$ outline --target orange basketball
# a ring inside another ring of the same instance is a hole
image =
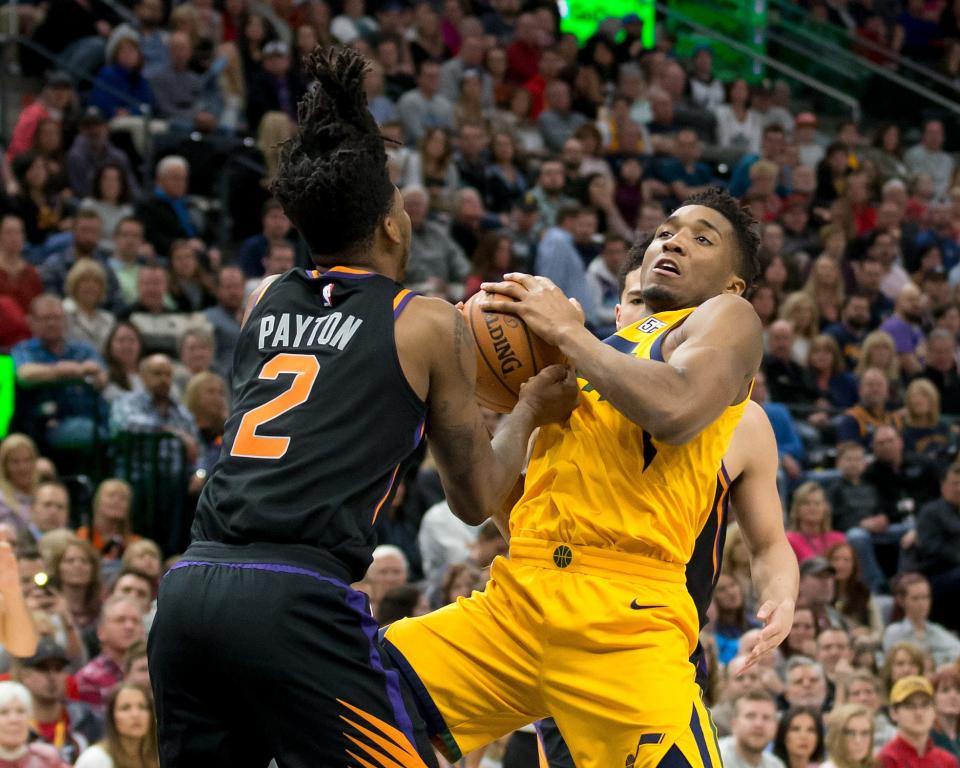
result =
[[[510,412],[517,403],[521,385],[545,367],[555,364],[566,364],[566,357],[555,347],[549,345],[530,331],[519,317],[504,313],[483,311],[480,306],[481,300],[494,295],[481,291],[471,297],[461,309],[477,345],[477,369],[476,396],[480,405],[501,413]],[[496,299],[511,300],[508,296],[496,295]]]

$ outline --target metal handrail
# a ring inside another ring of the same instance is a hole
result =
[[[833,87],[826,85],[798,70],[757,51],[742,43],[694,20],[682,13],[671,8],[662,2],[655,2],[655,9],[666,18],[672,18],[703,35],[718,41],[752,59],[758,60],[768,67],[782,73],[803,84],[848,107],[854,120],[859,121],[861,112],[859,100]]]
[[[845,28],[829,22],[823,22],[812,18],[808,10],[787,0],[770,0],[773,4],[795,16],[801,17],[816,24],[829,27],[833,31],[838,32],[845,38],[858,46],[882,55],[902,67],[912,70],[937,83],[947,88],[960,92],[960,83],[955,82],[933,69],[902,55],[898,52],[868,39],[859,37]],[[863,57],[856,57],[863,63]]]
[[[795,28],[796,33],[806,38],[811,42],[838,55],[876,75],[892,82],[909,91],[960,116],[960,104],[919,84],[888,68],[878,66],[837,45],[806,30]],[[775,32],[767,31],[767,38],[810,59],[815,59],[817,64],[824,65],[827,61],[804,47],[802,43],[791,40]],[[836,71],[844,71],[834,66],[830,66]],[[845,75],[851,77],[850,72]]]
[[[767,30],[766,35],[768,40],[775,42],[787,49],[806,57],[812,58],[816,58],[816,65],[828,68],[840,76],[846,79],[855,81],[859,83],[860,79],[857,73],[853,71],[848,67],[833,60],[828,57],[823,58],[817,57],[813,54],[800,43]]]

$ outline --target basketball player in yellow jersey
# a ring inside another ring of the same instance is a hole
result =
[[[689,659],[697,643],[698,616],[685,584],[685,567],[711,506],[719,465],[743,411],[761,357],[760,324],[750,304],[741,297],[758,270],[755,224],[730,196],[715,191],[692,198],[662,224],[646,252],[641,274],[646,317],[602,343],[582,326],[582,315],[550,281],[519,274],[488,288],[516,300],[489,301],[489,309],[518,313],[533,331],[565,352],[579,372],[580,400],[566,424],[544,427],[536,441],[522,497],[510,515],[510,558],[495,560],[486,590],[422,618],[397,622],[386,633],[386,647],[426,703],[424,714],[448,754],[466,753],[528,722],[553,715],[579,767],[720,766],[718,750]],[[777,582],[760,617],[770,626],[767,646],[778,644],[788,634],[793,598],[790,584]]]

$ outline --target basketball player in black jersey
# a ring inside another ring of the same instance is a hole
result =
[[[273,192],[310,246],[317,270],[293,270],[262,286],[252,298],[237,347],[233,371],[233,410],[226,424],[222,455],[199,499],[189,550],[162,582],[149,648],[151,677],[157,702],[161,765],[165,768],[265,768],[273,757],[281,768],[334,768],[347,765],[416,766],[435,764],[415,711],[376,642],[377,629],[365,596],[348,588],[368,569],[375,538],[373,529],[416,447],[427,433],[451,509],[467,522],[478,524],[503,504],[520,471],[529,435],[540,424],[566,417],[577,400],[574,377],[560,365],[545,370],[526,384],[518,404],[491,443],[474,398],[475,350],[459,311],[444,301],[417,297],[399,286],[410,245],[410,223],[397,190],[389,180],[383,143],[363,95],[365,65],[358,53],[317,51],[308,64],[317,83],[299,105],[300,133],[284,147]]]

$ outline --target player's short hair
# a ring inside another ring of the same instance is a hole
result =
[[[317,49],[308,57],[306,69],[316,83],[298,105],[299,133],[282,146],[279,167],[270,191],[281,201],[287,215],[310,246],[314,261],[321,265],[355,261],[371,248],[376,228],[389,213],[394,202],[394,187],[389,176],[383,138],[368,108],[363,84],[368,65],[361,55],[351,48],[338,49]]]
[[[766,690],[762,689],[750,689],[737,696],[733,702],[735,717],[739,710],[741,702],[768,702],[776,708],[777,704],[776,700],[772,694]]]
[[[753,282],[761,272],[761,264],[759,254],[759,225],[750,212],[739,203],[736,199],[720,188],[710,188],[693,195],[682,202],[680,207],[691,205],[703,206],[716,211],[729,221],[734,231],[737,242],[737,263],[735,267],[736,274],[745,281],[744,295],[748,295]]]

